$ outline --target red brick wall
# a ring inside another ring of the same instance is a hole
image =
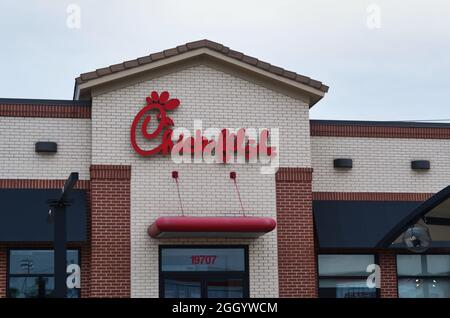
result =
[[[91,240],[90,297],[130,297],[130,188],[131,166],[93,165],[90,170],[91,176]]]
[[[7,261],[7,252],[6,248],[2,247],[0,247],[0,298],[2,298],[6,297],[6,279]]]
[[[73,104],[55,103],[51,104],[43,102],[39,104],[33,103],[0,103],[0,117],[4,116],[11,117],[29,117],[62,118],[91,118],[91,107],[89,102],[84,103],[82,102],[73,102]]]
[[[312,168],[280,168],[276,175],[277,224],[278,246],[278,255],[279,297],[317,297],[318,293],[317,284],[317,271],[315,249],[313,220],[312,209],[312,190],[311,186],[312,174]]]
[[[380,298],[398,298],[398,292],[397,287],[398,283],[397,276],[397,271],[396,254],[391,252],[384,252],[379,254],[378,253],[378,257],[381,273],[381,280],[380,285],[381,283]]]
[[[399,127],[379,126],[375,126],[368,124],[364,124],[350,125],[352,124],[343,125],[315,122],[310,122],[310,132],[311,136],[325,136],[348,137],[360,137],[383,138],[403,138],[426,139],[450,139],[450,128],[446,127]]]
[[[317,200],[344,201],[348,200],[349,201],[424,201],[430,198],[434,193],[409,193],[377,192],[313,192],[313,200]]]

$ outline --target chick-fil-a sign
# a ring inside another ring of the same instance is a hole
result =
[[[130,136],[131,144],[136,153],[142,156],[150,156],[158,154],[166,155],[170,154],[183,155],[187,154],[192,155],[215,155],[221,158],[221,162],[227,163],[234,154],[242,154],[247,161],[259,155],[264,155],[270,158],[276,156],[276,147],[272,146],[268,146],[269,134],[269,130],[265,129],[260,130],[258,138],[259,142],[254,138],[249,138],[246,129],[241,128],[231,133],[229,129],[223,129],[219,130],[217,138],[207,137],[203,135],[201,130],[197,129],[192,136],[188,136],[184,133],[180,133],[175,136],[173,131],[174,121],[167,114],[168,111],[172,111],[181,105],[179,99],[171,99],[169,93],[165,91],[159,94],[154,90],[146,99],[146,104],[137,114],[132,122]],[[148,149],[142,148],[138,143],[138,135],[142,141],[153,141],[160,137],[160,142]],[[152,115],[149,114],[156,111],[156,128],[149,132],[149,127],[152,122]]]

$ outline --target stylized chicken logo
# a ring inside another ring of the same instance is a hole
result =
[[[166,115],[166,111],[172,111],[180,105],[180,101],[177,99],[169,99],[169,93],[165,91],[158,95],[158,92],[154,91],[146,99],[147,106],[142,108],[135,117],[132,123],[130,135],[131,143],[134,150],[139,154],[143,156],[150,156],[158,153],[169,154],[173,146],[172,137],[173,130],[170,127],[174,126],[174,122],[170,117]],[[142,135],[145,139],[150,140],[157,138],[162,132],[162,137],[161,144],[151,149],[147,150],[142,149],[138,144],[136,138],[136,132],[138,129],[138,125],[142,119],[143,121],[140,130]],[[152,132],[148,133],[148,127],[152,118],[148,113],[155,110],[158,112],[156,118],[159,122],[156,129]]]

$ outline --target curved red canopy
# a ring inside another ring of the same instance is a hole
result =
[[[194,217],[179,216],[179,217],[158,217],[153,224],[149,226],[148,231],[149,236],[156,238],[171,238],[194,237],[234,237],[253,238],[258,237],[275,229],[276,222],[273,218],[263,217]]]

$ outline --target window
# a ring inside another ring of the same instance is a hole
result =
[[[54,289],[54,254],[53,250],[34,249],[30,250],[23,249],[9,250],[8,279],[8,297],[15,298],[36,298],[51,297]],[[79,255],[78,250],[67,250],[67,264],[79,264]],[[68,289],[67,297],[71,298],[75,298],[79,297],[79,289]]]
[[[371,273],[366,272],[367,266],[375,263],[374,255],[345,255],[323,254],[318,256],[319,284],[319,297],[324,298],[373,298],[377,297],[377,289],[367,287],[367,279]]]
[[[234,246],[226,247],[209,247],[205,246],[187,247],[165,246],[160,248],[160,296],[166,298],[239,298],[248,297],[248,258],[247,247]]]
[[[450,298],[450,255],[397,255],[398,286],[399,298]]]

